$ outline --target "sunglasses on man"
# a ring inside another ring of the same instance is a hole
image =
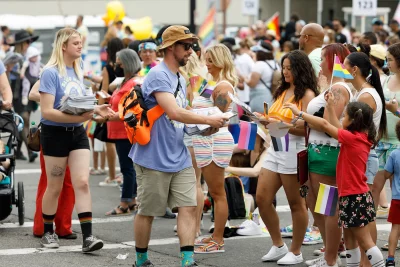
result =
[[[187,51],[191,49],[192,47],[193,49],[193,43],[189,43],[178,41],[176,42],[175,43],[175,44],[179,44],[183,46],[185,51]]]

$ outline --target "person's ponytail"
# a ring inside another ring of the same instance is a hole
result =
[[[385,104],[385,99],[381,83],[380,76],[378,71],[375,67],[371,65],[371,72],[367,80],[375,89],[378,93],[381,99],[382,103],[382,112],[381,117],[378,134],[378,139],[379,141],[382,137],[386,138],[387,136],[387,122]]]

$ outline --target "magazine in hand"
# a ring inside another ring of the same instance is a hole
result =
[[[75,115],[80,115],[86,112],[93,111],[97,102],[97,100],[94,94],[89,94],[91,95],[79,96],[64,96],[61,101],[61,104],[59,110],[65,113]]]
[[[220,115],[224,114],[229,119],[237,115],[233,112],[227,112],[223,113],[218,107],[209,107],[211,108],[192,109],[191,111],[199,115],[209,116],[216,115]],[[184,128],[185,133],[189,135],[189,136],[199,134],[201,134],[207,131],[207,130],[212,127],[206,124],[186,124]]]
[[[262,117],[258,117],[252,113],[250,106],[249,106],[240,100],[234,95],[232,93],[228,92],[228,95],[232,101],[232,102],[241,107],[245,114],[245,116],[249,117],[252,121],[258,122],[262,121],[266,121],[266,118]]]

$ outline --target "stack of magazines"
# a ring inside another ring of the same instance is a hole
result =
[[[94,94],[89,94],[91,95],[79,96],[66,96],[62,99],[61,104],[59,110],[65,113],[75,115],[80,115],[86,112],[93,111],[97,102],[97,100]]]

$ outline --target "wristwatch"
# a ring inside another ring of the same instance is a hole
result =
[[[298,114],[299,119],[303,119],[302,115],[303,117],[303,111],[300,111],[299,116]]]

